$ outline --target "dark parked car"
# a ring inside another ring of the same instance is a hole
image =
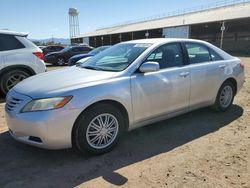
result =
[[[90,52],[93,48],[89,46],[69,46],[58,52],[48,53],[50,54],[45,55],[44,60],[47,64],[48,63],[59,65],[61,66],[66,64],[71,57],[78,54],[82,54]]]
[[[52,52],[57,52],[62,50],[63,49],[65,48],[63,46],[55,45],[50,45],[52,46],[48,46],[41,48],[43,50],[43,54],[45,55]]]
[[[79,62],[79,60],[84,58],[93,56],[109,48],[110,47],[112,46],[102,46],[100,47],[99,47],[89,52],[90,53],[76,55],[70,58],[68,62],[68,65],[71,66],[75,65],[78,60]]]

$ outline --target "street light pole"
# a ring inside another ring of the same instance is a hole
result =
[[[223,42],[225,27],[225,23],[223,20],[221,28],[221,36],[220,47],[222,50],[223,46]]]

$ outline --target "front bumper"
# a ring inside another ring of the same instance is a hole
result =
[[[55,110],[21,113],[19,112],[22,107],[18,107],[15,109],[10,111],[6,103],[5,111],[7,124],[9,128],[11,136],[18,141],[31,145],[42,148],[51,149],[60,149],[69,148],[72,146],[71,139],[71,134],[74,123],[80,113],[80,109],[67,109],[63,108]],[[12,90],[8,97],[22,98],[24,104],[18,104],[21,106],[25,105],[29,99],[29,97],[22,95],[17,93]]]
[[[71,59],[71,57],[68,62],[68,66],[74,66],[75,65],[77,61],[75,59]]]

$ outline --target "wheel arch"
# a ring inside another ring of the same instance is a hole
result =
[[[6,67],[1,70],[0,71],[0,78],[6,73],[13,70],[22,70],[30,74],[30,76],[32,76],[36,74],[34,70],[28,66],[24,65],[10,65],[12,66],[8,66]]]
[[[79,119],[83,114],[94,106],[100,104],[108,104],[114,106],[118,109],[119,109],[122,114],[125,118],[124,119],[125,123],[124,121],[125,127],[125,131],[127,131],[129,127],[129,115],[127,110],[124,105],[119,102],[115,100],[109,99],[105,99],[107,100],[103,100],[95,102],[91,104],[87,107],[80,113],[75,121],[71,131],[71,137],[72,147],[74,144],[74,136],[76,135],[74,135],[76,127],[76,124]]]
[[[224,84],[226,82],[231,82],[233,84],[234,88],[234,95],[236,95],[237,91],[237,86],[238,88],[237,84],[237,80],[233,77],[230,77],[225,80],[224,81],[222,84]]]

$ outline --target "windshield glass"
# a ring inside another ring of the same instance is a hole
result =
[[[153,44],[151,44],[145,43],[147,44],[141,43],[122,43],[114,46],[104,51],[89,59],[80,66],[87,69],[110,71],[121,71],[125,69],[136,59],[149,47]]]

